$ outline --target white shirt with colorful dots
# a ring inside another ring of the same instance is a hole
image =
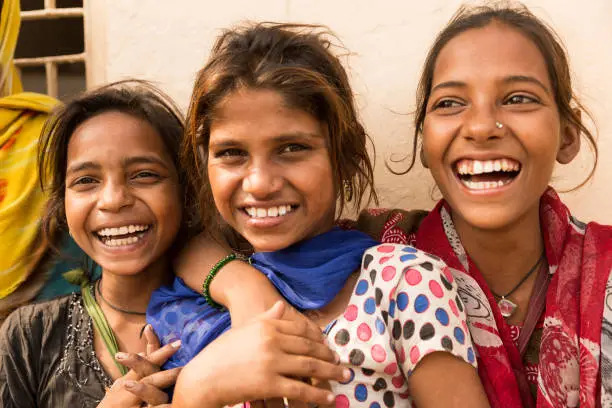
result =
[[[383,244],[366,250],[363,257],[361,273],[344,314],[329,325],[327,330],[330,347],[340,355],[341,362],[352,371],[351,379],[344,383],[332,383],[332,390],[336,395],[336,408],[361,407],[376,408],[409,407],[413,406],[408,390],[410,375],[420,360],[428,354],[437,351],[449,352],[476,367],[476,359],[466,323],[465,313],[450,269],[438,258],[409,246],[396,244]]]

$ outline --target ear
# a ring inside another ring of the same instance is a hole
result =
[[[424,152],[422,145],[419,153],[420,157],[420,160],[424,168],[429,168],[428,165]]]
[[[561,132],[561,144],[556,158],[559,163],[564,164],[570,163],[577,155],[580,149],[580,130],[578,126],[568,121],[563,122]],[[581,111],[578,109],[574,109],[575,116],[581,121]]]

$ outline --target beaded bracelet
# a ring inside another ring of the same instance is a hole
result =
[[[232,253],[223,258],[219,261],[212,267],[205,280],[203,284],[202,294],[209,305],[217,309],[223,309],[223,306],[213,300],[210,294],[210,285],[212,281],[216,275],[221,269],[225,265],[230,262],[237,259],[236,254]]]

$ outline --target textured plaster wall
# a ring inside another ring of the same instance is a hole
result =
[[[433,38],[462,2],[453,0],[388,0],[375,2],[370,0],[174,0],[89,0],[93,22],[92,47],[98,61],[106,61],[93,67],[95,83],[132,76],[156,81],[182,105],[186,108],[195,73],[203,64],[214,40],[222,28],[245,19],[318,23],[328,25],[338,34],[351,54],[344,61],[349,69],[361,115],[376,146],[376,177],[383,207],[430,208],[439,195],[429,174],[419,166],[408,175],[394,176],[384,167],[384,161],[392,157],[398,158],[410,149],[412,128],[410,113],[414,107],[414,91],[422,61]],[[564,198],[579,218],[612,224],[612,205],[610,201],[612,174],[612,117],[608,114],[612,109],[612,47],[608,44],[612,37],[612,2],[605,0],[590,0],[579,5],[574,0],[530,0],[525,3],[538,15],[552,24],[564,40],[570,55],[578,91],[595,116],[599,129],[600,162],[594,180],[576,192],[564,194]],[[588,172],[592,157],[585,147],[578,159],[568,166],[558,166],[553,184],[560,189],[577,185]]]

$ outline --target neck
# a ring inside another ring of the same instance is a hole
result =
[[[99,288],[105,301],[98,300],[98,302],[106,314],[110,313],[115,314],[119,313],[107,304],[107,302],[118,308],[138,312],[145,312],[151,297],[152,292],[159,287],[170,282],[171,277],[169,261],[160,259],[152,265],[138,274],[132,275],[121,275],[105,270],[102,271],[102,277]]]
[[[539,204],[522,217],[511,225],[504,228],[493,230],[480,229],[468,224],[464,219],[453,214],[453,221],[464,248],[485,279],[490,289],[495,293],[504,293],[510,290],[518,283],[539,259],[544,249],[539,218]]]

